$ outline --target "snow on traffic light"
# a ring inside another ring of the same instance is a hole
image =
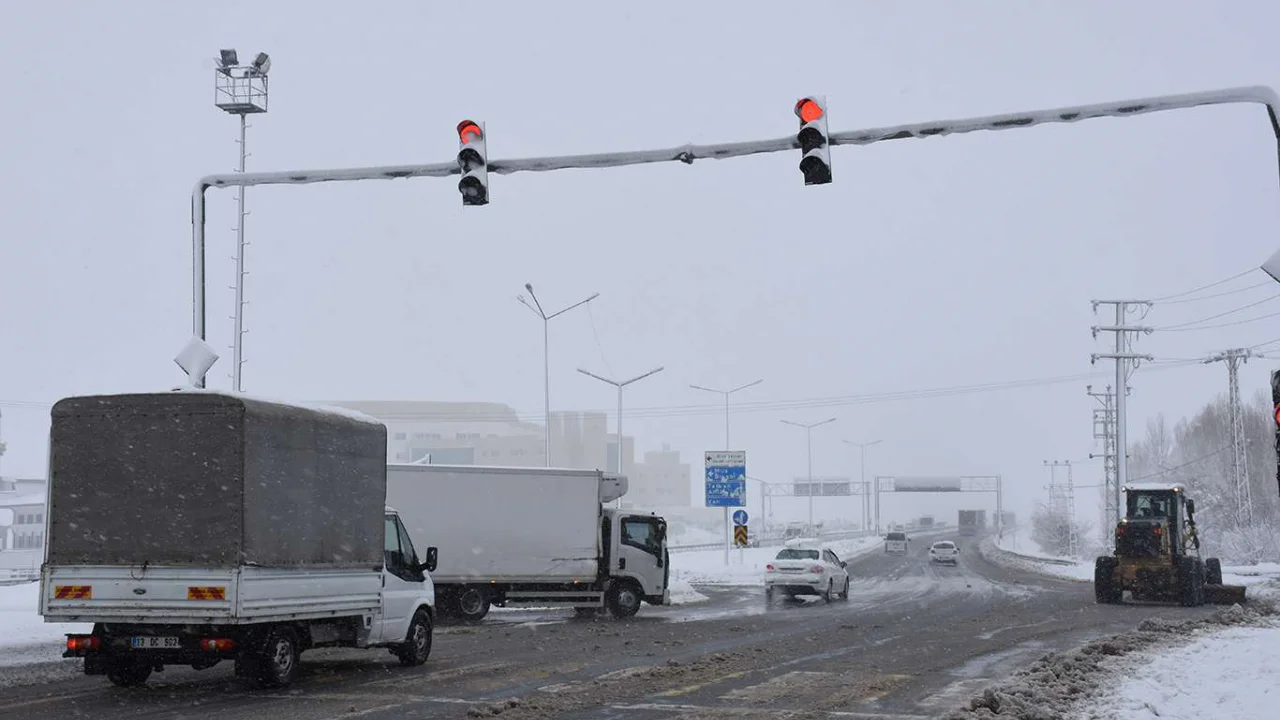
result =
[[[457,126],[460,148],[457,158],[461,173],[459,184],[464,206],[484,205],[488,203],[489,193],[487,170],[487,156],[485,131],[481,124],[471,120],[464,120]]]

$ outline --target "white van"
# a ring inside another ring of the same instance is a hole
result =
[[[909,541],[906,534],[903,532],[894,531],[887,534],[885,541],[885,553],[895,553],[906,554],[908,551],[908,545]]]

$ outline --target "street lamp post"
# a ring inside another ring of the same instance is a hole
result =
[[[522,295],[517,296],[518,301],[525,305],[543,320],[544,330],[544,395],[545,467],[551,467],[551,439],[550,414],[549,373],[549,321],[554,318],[591,301],[598,297],[599,293],[594,294],[587,298],[550,314],[544,312],[535,294],[531,283],[526,283],[525,288],[532,299],[532,303]]]
[[[865,462],[866,448],[881,443],[881,438],[873,441],[863,443],[859,443],[848,440],[841,441],[852,446],[858,447],[860,452],[860,483],[863,490],[862,525],[865,532],[870,522],[870,489],[866,482],[865,467]]]
[[[250,65],[241,65],[235,49],[222,49],[219,54],[218,63],[215,73],[215,106],[230,114],[239,115],[239,173],[246,172],[247,149],[246,145],[247,115],[268,112],[268,72],[272,61],[266,53],[258,53]],[[244,265],[245,245],[244,227],[245,223],[245,186],[239,186],[237,201],[238,206],[236,268],[232,379],[234,391],[241,391],[244,290],[245,269]]]
[[[814,489],[812,465],[812,453],[811,432],[813,428],[833,422],[838,418],[832,417],[819,422],[808,424],[804,424],[786,420],[781,420],[782,423],[802,428],[806,430],[807,451],[808,463],[808,495],[809,499],[808,508],[809,524],[811,532],[814,527],[813,510],[813,501]]]
[[[662,365],[643,374],[621,381],[610,379],[590,372],[579,367],[578,372],[613,386],[617,388],[617,401],[616,468],[618,475],[622,476],[622,462],[623,444],[622,425],[623,389],[627,386],[638,381],[661,372],[664,368]],[[620,497],[617,504],[620,508]]]
[[[722,394],[724,398],[725,416],[725,450],[732,450],[730,443],[730,396],[734,393],[762,383],[764,379],[758,379],[749,383],[727,390],[723,390],[697,385],[689,385],[692,389]],[[725,563],[728,564],[731,543],[730,516],[729,507],[725,506],[723,510],[725,531]]]

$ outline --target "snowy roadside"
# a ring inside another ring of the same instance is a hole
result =
[[[1030,542],[1024,539],[1019,540],[1017,533],[1008,533],[1003,539],[986,538],[979,546],[979,552],[985,559],[1004,567],[1072,580],[1092,583],[1094,570],[1093,560],[1085,561],[1046,554],[1032,547]],[[1223,580],[1225,584],[1247,586],[1250,599],[1262,596],[1277,596],[1280,590],[1280,563],[1261,563],[1248,566],[1223,565]]]
[[[1130,720],[1146,718],[1272,718],[1276,714],[1265,706],[1280,677],[1280,623],[1271,604],[1266,602],[1249,607],[1235,605],[1202,619],[1176,621],[1154,618],[1142,622],[1136,630],[1092,641],[1075,650],[1046,655],[1012,677],[971,699],[967,706],[945,715],[946,720],[978,720],[986,718],[1100,720]]]
[[[65,633],[87,633],[93,628],[90,624],[68,623],[46,623],[38,613],[39,582],[31,582],[16,585],[0,586],[0,667],[28,664],[38,662],[59,660],[65,647]]]

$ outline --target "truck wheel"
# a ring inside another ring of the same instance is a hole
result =
[[[1099,604],[1119,604],[1122,599],[1122,587],[1115,582],[1115,571],[1118,563],[1115,557],[1096,557],[1094,582],[1095,590],[1095,601]]]
[[[606,596],[606,603],[612,615],[618,619],[624,619],[633,616],[638,612],[641,602],[640,594],[632,582],[620,581],[612,584]]]
[[[397,648],[396,655],[401,665],[410,667],[423,665],[429,657],[432,647],[432,620],[425,609],[419,609],[415,614],[409,626],[405,642]]]
[[[255,679],[259,686],[269,688],[287,686],[295,679],[298,669],[300,651],[294,633],[287,629],[272,629],[258,658]]]
[[[491,604],[487,592],[483,589],[476,587],[465,587],[456,598],[455,606],[460,618],[467,622],[472,623],[478,622],[484,618],[490,610]]]
[[[136,687],[145,684],[153,670],[152,665],[138,662],[131,662],[126,660],[112,663],[107,672],[107,676],[110,682],[119,687]]]
[[[1223,584],[1222,568],[1219,558],[1209,558],[1205,561],[1206,573],[1206,583],[1210,585],[1219,585]]]

